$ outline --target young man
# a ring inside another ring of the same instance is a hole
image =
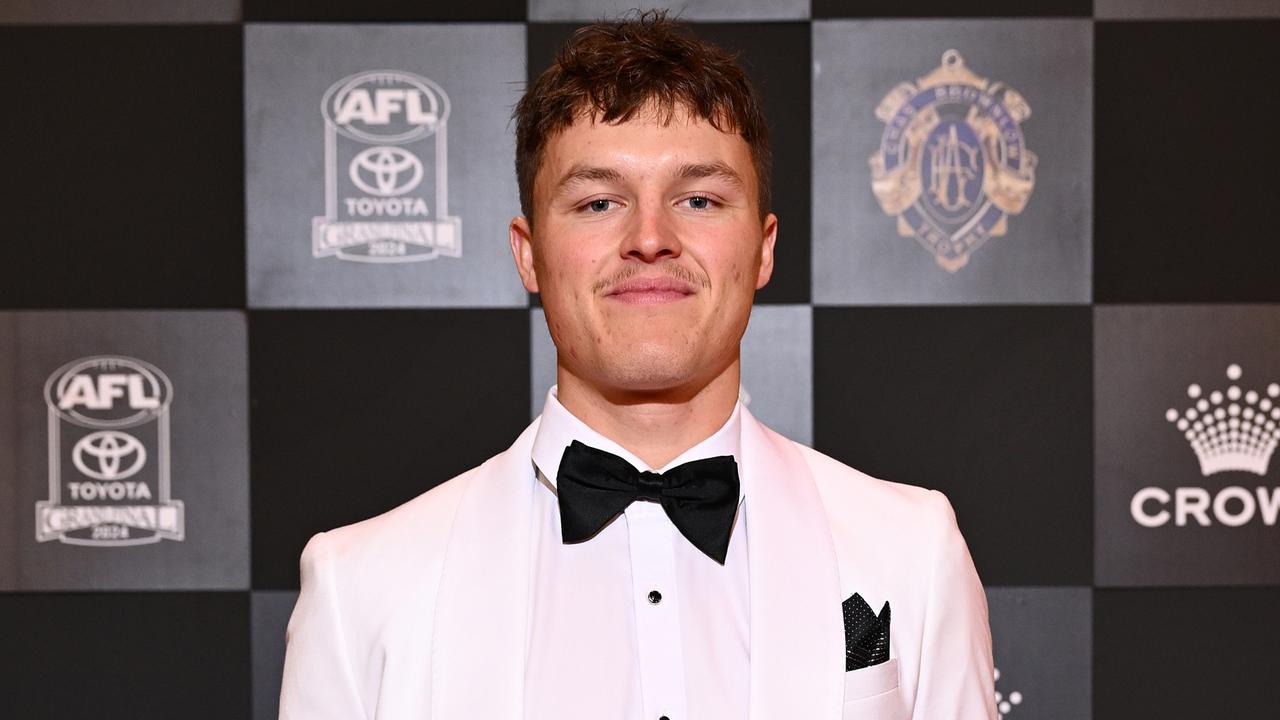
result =
[[[505,452],[382,516],[313,537],[302,556],[302,591],[289,626],[280,717],[301,720],[353,718],[716,720],[995,719],[991,644],[983,590],[947,499],[937,492],[875,479],[769,430],[739,403],[740,345],[756,291],[771,277],[778,220],[769,211],[769,150],[766,125],[752,86],[730,56],[658,14],[580,29],[516,108],[517,166],[523,215],[510,223],[510,247],[526,289],[540,294],[558,354],[557,379],[541,414]]]

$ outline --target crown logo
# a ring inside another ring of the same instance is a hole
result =
[[[1244,393],[1236,383],[1242,375],[1240,365],[1232,363],[1226,370],[1227,378],[1234,382],[1224,391],[1214,390],[1206,395],[1199,384],[1188,385],[1187,395],[1195,404],[1180,414],[1173,408],[1166,411],[1166,418],[1182,432],[1199,459],[1202,474],[1206,476],[1225,471],[1245,471],[1260,475],[1266,475],[1270,459],[1280,439],[1280,407],[1275,399],[1280,396],[1280,385],[1274,382],[1268,385],[1264,397],[1252,389]]]
[[[1004,720],[1011,712],[1014,706],[1020,705],[1023,700],[1023,696],[1021,692],[1015,690],[1009,693],[1007,697],[999,690],[995,690],[995,697],[998,711],[997,720]],[[998,683],[1001,678],[1001,673],[998,667],[994,668],[994,680]]]

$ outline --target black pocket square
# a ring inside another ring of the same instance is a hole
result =
[[[842,602],[846,643],[846,671],[854,670],[889,661],[890,615],[890,606],[887,600],[877,617],[865,600],[856,592]]]

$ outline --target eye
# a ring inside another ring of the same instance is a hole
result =
[[[688,202],[691,209],[698,210],[703,210],[708,209],[712,206],[713,202],[710,198],[703,196],[694,196],[685,199],[685,202]]]
[[[608,199],[596,199],[587,203],[586,208],[594,213],[601,213],[606,211],[610,208],[612,201]]]

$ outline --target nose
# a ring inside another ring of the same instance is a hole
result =
[[[624,258],[634,258],[650,263],[665,257],[676,258],[681,254],[681,246],[673,217],[661,201],[649,202],[637,202],[637,209],[632,215],[619,249],[620,255]]]

